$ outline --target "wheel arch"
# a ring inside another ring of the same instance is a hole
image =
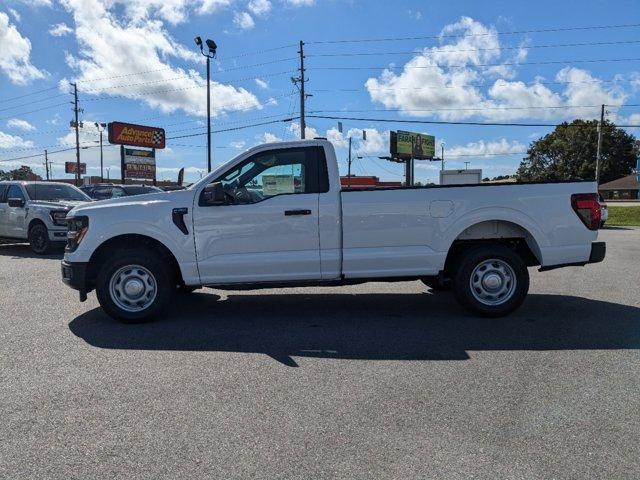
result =
[[[86,279],[88,290],[94,289],[96,278],[100,269],[110,253],[117,249],[131,248],[133,246],[137,246],[148,249],[155,252],[170,264],[171,274],[175,276],[176,284],[184,284],[182,271],[175,255],[167,246],[160,241],[148,235],[138,234],[121,234],[109,238],[102,242],[93,252],[89,260]]]
[[[449,272],[453,269],[456,259],[462,251],[478,245],[499,244],[512,248],[523,260],[527,266],[534,266],[542,264],[543,257],[541,247],[544,243],[544,238],[534,225],[533,226],[527,222],[515,221],[511,218],[498,218],[494,216],[489,219],[475,219],[457,227],[453,232],[454,236],[450,239],[449,248],[445,260],[444,271]]]

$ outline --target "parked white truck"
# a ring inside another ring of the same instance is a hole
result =
[[[434,289],[452,288],[457,300],[471,311],[484,316],[502,316],[521,305],[530,287],[527,267],[540,266],[541,270],[599,262],[605,257],[605,243],[595,242],[601,217],[595,182],[569,182],[526,184],[492,184],[373,189],[341,190],[337,161],[332,144],[322,139],[260,145],[247,151],[185,190],[106,200],[76,207],[68,215],[68,242],[62,265],[63,281],[80,292],[81,302],[93,289],[106,313],[125,322],[148,321],[165,310],[175,292],[205,286],[227,289],[297,286],[333,286],[375,281],[421,280]]]
[[[66,215],[75,206],[89,202],[92,200],[76,187],[62,183],[34,181],[1,181],[0,186],[0,239],[19,242],[28,241],[33,252],[39,254],[49,254],[55,246],[65,244],[67,235]]]

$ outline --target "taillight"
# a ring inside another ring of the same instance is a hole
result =
[[[591,230],[596,230],[600,227],[601,219],[601,207],[596,193],[585,193],[581,194],[573,194],[571,197],[571,204],[573,209],[586,227]]]

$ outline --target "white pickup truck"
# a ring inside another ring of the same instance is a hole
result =
[[[148,321],[164,310],[177,290],[189,291],[202,286],[227,289],[303,286],[337,286],[373,281],[421,280],[435,290],[451,288],[459,302],[472,312],[489,317],[508,314],[522,303],[530,287],[527,267],[540,266],[541,270],[599,262],[605,257],[605,243],[595,242],[601,217],[595,182],[572,182],[513,184],[492,184],[346,190],[341,189],[336,155],[330,142],[323,139],[301,141],[266,144],[252,148],[183,191],[159,193],[101,201],[76,207],[68,215],[68,242],[62,265],[63,281],[80,292],[81,302],[95,288],[100,304],[108,314],[125,322]]]

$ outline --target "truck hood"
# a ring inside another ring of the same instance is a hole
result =
[[[54,201],[30,201],[29,206],[33,208],[49,209],[54,210],[60,209],[61,210],[70,210],[76,207],[92,203],[93,202],[85,201],[59,200]]]
[[[175,207],[191,206],[194,193],[188,190],[179,190],[181,191],[161,192],[132,196],[128,196],[109,199],[86,203],[76,206],[68,215],[89,215],[94,212],[98,213],[107,209],[124,208],[143,208],[165,203],[168,207],[175,203]]]

